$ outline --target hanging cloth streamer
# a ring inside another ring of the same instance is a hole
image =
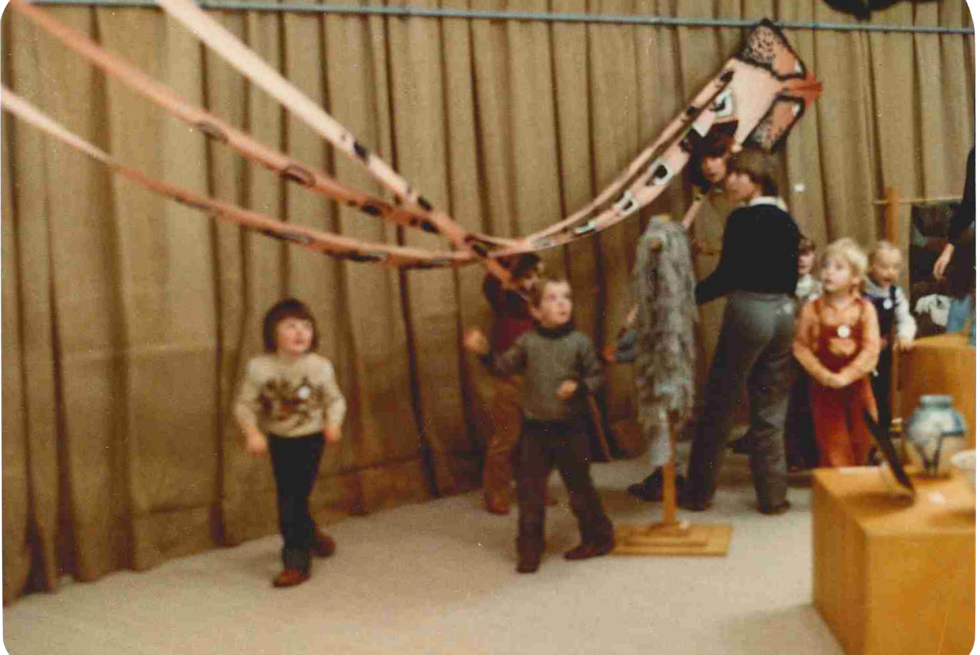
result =
[[[732,140],[770,152],[776,149],[822,89],[778,29],[768,19],[759,22],[736,53],[652,143],[605,190],[578,211],[548,228],[517,240],[468,232],[446,214],[437,211],[385,162],[358,143],[354,136],[197,6],[185,0],[157,0],[158,4],[254,83],[264,89],[339,150],[352,158],[397,197],[400,207],[343,186],[324,174],[308,169],[286,155],[266,147],[204,111],[189,105],[170,90],[98,47],[86,37],[48,17],[23,0],[9,0],[11,6],[96,65],[203,132],[294,181],[373,216],[446,236],[460,251],[448,253],[370,243],[295,226],[150,179],[112,159],[58,126],[55,136],[154,191],[275,238],[348,259],[411,268],[438,268],[480,262],[505,283],[511,277],[498,258],[560,246],[592,236],[625,220],[653,202],[688,161],[697,144],[715,125],[734,125]],[[52,121],[19,99],[3,106],[10,112],[15,105],[33,117],[27,121],[52,133]],[[683,220],[688,228],[701,201],[697,199]]]
[[[432,231],[440,233],[459,248],[479,258],[488,270],[504,281],[510,281],[510,274],[501,263],[489,257],[489,251],[476,235],[468,232],[445,213],[438,211],[386,162],[357,141],[355,136],[221,25],[189,0],[155,0],[160,7],[251,81],[268,93],[337,149],[366,168],[368,172],[398,197],[400,201],[426,217]]]
[[[161,195],[168,197],[207,214],[214,219],[228,221],[277,239],[336,257],[353,261],[377,263],[406,268],[422,268],[456,266],[472,263],[473,259],[465,253],[457,252],[438,253],[426,250],[361,241],[296,225],[292,225],[258,213],[156,180],[125,166],[97,147],[85,141],[45,115],[5,87],[0,86],[0,107],[53,137],[100,162],[116,173]]]
[[[217,142],[225,144],[242,155],[276,172],[286,180],[297,183],[347,206],[358,209],[366,215],[381,218],[405,227],[433,231],[425,216],[341,184],[329,176],[311,168],[281,152],[268,147],[210,113],[187,102],[170,88],[158,82],[120,58],[106,51],[82,33],[53,19],[50,15],[24,0],[9,0],[7,6],[30,20],[62,43],[119,81],[141,94]],[[513,240],[496,238],[476,233],[479,240],[498,245],[512,245]]]

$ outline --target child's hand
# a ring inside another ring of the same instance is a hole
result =
[[[255,427],[246,431],[246,453],[252,456],[265,456],[268,452],[268,438]]]
[[[616,363],[616,356],[617,348],[616,344],[607,344],[602,350],[602,357],[605,362],[610,363]]]
[[[629,312],[625,320],[625,326],[629,328],[633,327],[638,315],[639,309],[639,305],[634,305]]]
[[[465,332],[463,342],[466,349],[479,355],[487,354],[490,350],[490,346],[484,333],[477,328],[473,328]]]
[[[914,349],[914,340],[907,338],[898,338],[898,344],[900,351],[908,351]]]
[[[323,432],[325,440],[330,443],[336,443],[340,441],[342,437],[342,432],[340,428],[332,427],[328,427],[330,426],[324,428]]]
[[[842,374],[838,373],[832,373],[828,375],[824,385],[834,389],[840,389],[848,385],[848,383]]]
[[[578,382],[571,380],[566,380],[559,387],[556,394],[559,399],[566,400],[572,397],[576,392],[578,388]]]

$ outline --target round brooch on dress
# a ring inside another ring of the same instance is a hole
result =
[[[846,325],[840,325],[837,330],[837,335],[841,338],[848,338],[851,333],[850,327]]]

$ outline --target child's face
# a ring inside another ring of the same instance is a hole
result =
[[[526,271],[517,282],[518,286],[526,293],[530,293],[538,282],[540,277],[542,266],[539,264]]]
[[[729,174],[725,180],[725,187],[728,194],[737,202],[745,202],[759,195],[761,188],[747,173],[735,171]]]
[[[287,317],[277,323],[275,332],[276,336],[277,353],[282,355],[297,356],[305,354],[311,348],[314,332],[313,325],[311,321],[295,317]]]
[[[822,283],[825,293],[845,292],[849,291],[855,287],[860,281],[859,277],[855,275],[850,265],[844,257],[838,256],[830,256],[824,263],[822,271]]]
[[[571,318],[572,308],[571,291],[568,282],[550,282],[545,285],[539,306],[530,308],[532,315],[543,327],[550,328],[558,327],[567,323]]]
[[[799,254],[798,259],[798,273],[801,277],[811,273],[815,259],[815,252],[811,251]]]
[[[877,251],[872,260],[869,272],[870,277],[880,286],[890,286],[897,283],[901,267],[902,260],[901,255],[897,250],[883,249]]]
[[[707,156],[702,158],[701,163],[701,171],[705,179],[712,185],[721,183],[725,180],[727,173],[727,164],[725,156]]]

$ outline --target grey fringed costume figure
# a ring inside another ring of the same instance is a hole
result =
[[[638,244],[633,280],[634,296],[638,305],[636,336],[636,379],[638,398],[638,423],[651,443],[651,463],[657,468],[672,459],[670,432],[672,425],[679,427],[691,416],[695,402],[696,328],[698,317],[695,299],[695,278],[687,235],[680,223],[653,216]]]

